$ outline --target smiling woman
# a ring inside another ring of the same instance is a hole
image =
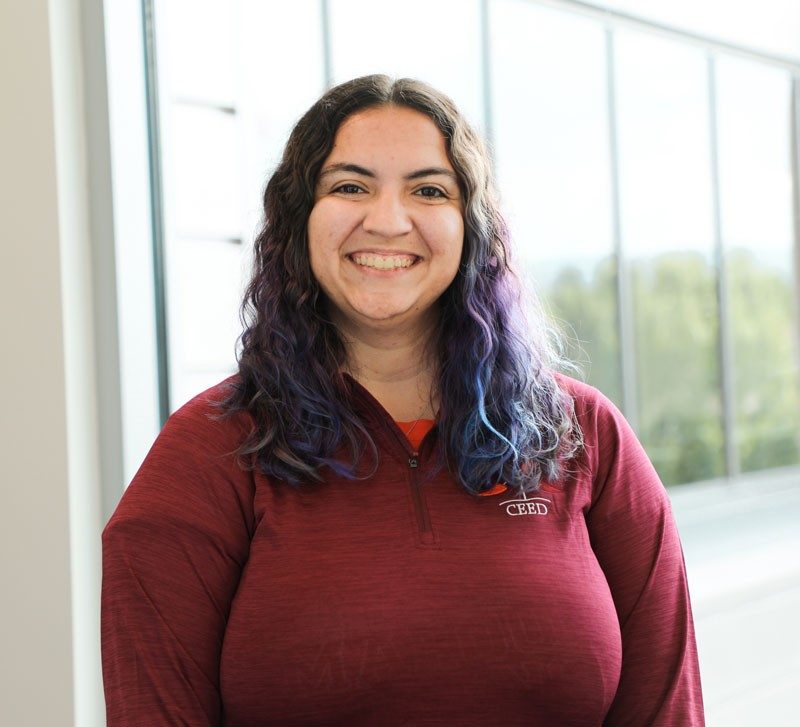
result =
[[[373,374],[377,368],[396,379],[393,372],[376,357],[394,358],[393,368],[406,367],[409,372],[420,363],[414,345],[408,345],[409,359],[407,365],[398,359],[398,334],[401,329],[409,344],[429,339],[439,317],[436,302],[455,279],[462,256],[464,230],[461,194],[442,134],[430,118],[417,110],[395,106],[384,106],[356,113],[341,125],[320,175],[308,224],[308,246],[312,272],[328,300],[330,316],[343,336],[351,342],[356,358],[364,356]],[[398,420],[419,418],[419,403],[414,404],[416,381],[408,381],[413,387],[404,393],[402,382],[391,381],[394,398],[405,403],[393,412]],[[393,343],[382,345],[389,335]]]
[[[448,98],[420,81],[369,75],[330,89],[298,122],[264,194],[264,224],[256,241],[254,273],[242,309],[247,322],[237,373],[193,399],[171,416],[103,532],[103,663],[109,727],[148,724],[235,725],[598,725],[702,725],[703,714],[692,618],[681,548],[665,490],[626,421],[602,393],[561,373],[546,325],[514,270],[511,240],[496,201],[486,147]]]

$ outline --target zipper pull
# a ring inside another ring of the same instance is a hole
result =
[[[413,456],[408,460],[409,466],[412,468],[417,468],[418,464],[418,454],[417,452],[413,452]]]

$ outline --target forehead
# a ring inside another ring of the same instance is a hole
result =
[[[412,166],[418,161],[435,162],[439,165],[452,169],[448,159],[444,136],[434,122],[426,115],[414,109],[392,106],[385,106],[361,111],[347,118],[338,129],[328,161],[345,160],[356,161],[350,158],[355,154],[387,158],[394,158],[398,161],[405,161]]]

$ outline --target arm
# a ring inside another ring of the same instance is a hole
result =
[[[237,444],[235,419],[217,423],[206,419],[210,406],[197,397],[169,418],[102,533],[103,569],[101,604],[102,659],[108,726],[149,725],[220,725],[219,661],[223,636],[232,599],[248,555],[252,523],[252,475],[239,469],[228,454]]]
[[[592,503],[586,516],[592,547],[606,576],[618,615],[622,638],[622,672],[617,692],[604,723],[610,727],[647,725],[693,727],[704,724],[702,696],[693,622],[682,549],[667,493],[641,445],[616,407],[601,395],[595,395],[587,421],[594,447],[587,453],[595,476]]]

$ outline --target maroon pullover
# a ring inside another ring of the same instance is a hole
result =
[[[365,421],[381,453],[375,476],[359,482],[333,476],[299,490],[237,467],[230,454],[249,430],[248,413],[223,423],[211,421],[208,399],[222,396],[222,383],[197,396],[171,415],[103,531],[102,650],[108,726],[404,725],[493,726],[704,725],[700,680],[683,555],[667,494],[637,439],[617,409],[594,388],[562,376],[558,380],[573,396],[586,447],[564,480],[525,498],[499,485],[492,496],[470,496],[445,469],[436,471],[437,431],[434,426],[417,448],[367,389],[348,377],[353,407]]]

